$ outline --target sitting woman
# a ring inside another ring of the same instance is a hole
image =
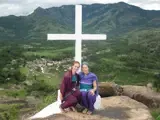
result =
[[[66,112],[66,110],[64,109],[69,108],[73,110],[74,112],[75,110],[74,106],[75,107],[77,103],[80,103],[81,99],[81,91],[80,93],[79,89],[77,89],[79,85],[79,79],[80,81],[79,75],[75,72],[78,71],[79,67],[80,67],[80,63],[78,61],[74,61],[72,65],[72,66],[71,70],[67,71],[64,75],[62,82],[60,86],[60,97],[62,104],[61,103],[60,107],[63,112]]]
[[[82,72],[80,74],[80,90],[82,94],[82,100],[81,105],[85,107],[85,110],[84,108],[83,113],[88,113],[86,114],[91,115],[93,113],[94,109],[94,104],[96,100],[96,96],[98,95],[98,91],[97,86],[98,88],[97,81],[97,77],[94,73],[90,72],[89,71],[88,63],[86,62],[85,61],[82,65]]]

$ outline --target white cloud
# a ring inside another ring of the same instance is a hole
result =
[[[94,2],[99,3],[111,3],[124,2],[128,3],[129,0],[94,0]]]
[[[144,9],[153,10],[160,10],[160,4],[153,4],[155,3],[151,4],[144,5]]]
[[[42,1],[38,0],[0,0],[0,16],[15,15],[25,15],[29,14],[35,10],[33,9],[35,9],[40,6],[44,8],[48,8],[54,6],[66,5],[71,4],[83,4],[100,3],[116,3],[121,1],[134,5],[141,7],[145,9],[147,9],[152,10],[150,9],[160,10],[160,0],[40,0]]]
[[[129,3],[133,5],[138,6],[144,9],[149,10],[160,10],[160,0],[145,0],[147,1],[139,0],[129,0]]]
[[[18,14],[20,10],[20,6],[11,4],[12,5],[8,4],[3,4],[1,5],[0,6],[0,15],[3,16],[11,14]]]

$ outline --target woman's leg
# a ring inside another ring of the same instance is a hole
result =
[[[72,95],[77,98],[79,105],[81,103],[82,95],[80,91],[78,90],[76,90]]]
[[[61,104],[61,108],[63,109],[68,108],[77,104],[78,101],[76,97],[72,95],[71,95],[67,97],[65,101]]]
[[[81,91],[82,96],[81,100],[82,99],[81,105],[85,107],[85,108],[89,108],[88,107],[87,95],[88,93],[84,91],[82,91],[82,93]]]
[[[95,111],[94,110],[94,104],[96,100],[96,95],[93,95],[90,93],[87,94],[88,106],[88,110],[91,112]]]

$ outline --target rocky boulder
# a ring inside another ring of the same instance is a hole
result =
[[[121,95],[123,92],[123,88],[121,86],[111,82],[100,82],[99,84],[98,82],[99,89],[99,93],[101,97],[105,97],[117,95]]]
[[[155,92],[151,89],[147,87],[143,86],[135,86],[129,85],[125,85],[121,87],[123,87],[123,95],[127,96],[146,105],[150,108],[155,108],[160,107],[160,93]]]
[[[77,112],[70,112],[57,115],[48,117],[49,118],[41,119],[36,119],[39,120],[99,120],[97,119],[106,120],[153,120],[153,119],[148,109],[148,107],[143,104],[132,99],[126,96],[112,96],[114,97],[110,97],[102,98],[102,104],[103,108],[100,110],[95,111],[93,115],[88,115],[80,113],[82,112],[75,113]]]

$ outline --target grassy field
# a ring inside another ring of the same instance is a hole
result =
[[[57,73],[55,74],[48,73],[44,74],[40,73],[37,77],[36,79],[42,81],[40,80],[44,80],[44,82],[48,85],[53,86],[53,87],[58,85],[59,84],[61,79]]]
[[[26,56],[32,56],[43,57],[41,56],[45,57],[49,57],[50,58],[55,57],[55,58],[62,54],[66,52],[70,52],[70,54],[73,50],[73,47],[67,47],[67,48],[55,50],[56,49],[49,50],[51,49],[47,50],[41,50],[41,49],[34,51],[26,52],[22,53]]]

